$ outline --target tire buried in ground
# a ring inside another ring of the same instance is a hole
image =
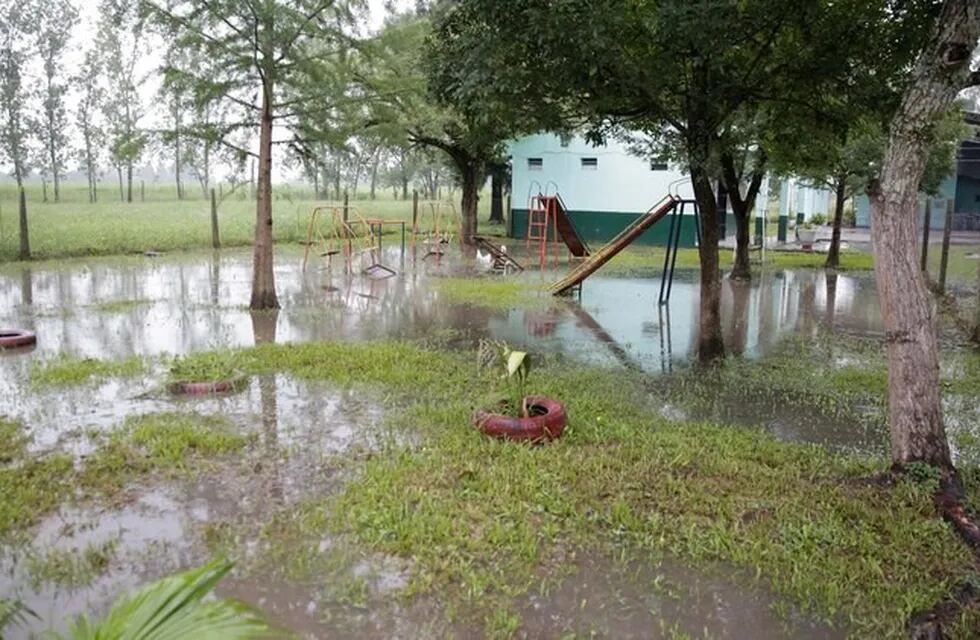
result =
[[[243,376],[238,376],[233,378],[222,380],[206,382],[199,382],[185,381],[175,382],[168,385],[168,389],[172,394],[179,395],[205,395],[231,393],[238,391],[244,388],[247,378]]]
[[[529,409],[530,417],[514,417],[479,409],[473,416],[474,424],[485,434],[495,438],[521,442],[541,443],[559,438],[562,434],[567,423],[567,415],[564,405],[550,398],[531,396],[524,399],[524,403]]]
[[[35,345],[37,340],[36,335],[32,332],[16,329],[0,329],[0,349],[12,349],[26,347]]]

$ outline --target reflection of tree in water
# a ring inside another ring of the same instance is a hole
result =
[[[284,492],[281,469],[281,455],[279,442],[278,423],[277,381],[275,373],[264,373],[257,376],[260,396],[262,431],[262,441],[264,449],[263,461],[271,467],[270,472],[269,496],[275,504],[282,504],[284,500]],[[275,344],[279,314],[278,310],[250,312],[254,344]]]
[[[834,328],[836,309],[836,298],[838,278],[838,274],[828,271],[826,274],[826,305],[824,321],[825,325],[830,329]]]
[[[31,268],[26,268],[22,270],[21,279],[21,303],[26,306],[33,305],[33,276]]]
[[[727,346],[732,354],[738,356],[744,353],[747,341],[749,320],[749,300],[752,288],[750,281],[729,279],[728,283],[732,296],[732,307],[729,322],[727,340]]]

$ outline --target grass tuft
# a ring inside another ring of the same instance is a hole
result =
[[[92,358],[77,358],[63,354],[53,360],[32,364],[29,375],[29,382],[35,386],[69,386],[100,381],[109,378],[121,378],[136,377],[144,374],[147,368],[144,360],[138,356],[133,356],[117,361],[111,361]]]

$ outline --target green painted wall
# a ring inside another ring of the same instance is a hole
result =
[[[593,249],[610,240],[641,215],[636,213],[581,211],[569,211],[568,214],[579,233]],[[666,246],[670,226],[670,218],[667,217],[657,223],[643,233],[634,243],[651,246]],[[512,209],[511,214],[513,237],[521,239],[526,238],[528,209]],[[679,246],[686,247],[695,247],[696,234],[693,216],[684,215]]]

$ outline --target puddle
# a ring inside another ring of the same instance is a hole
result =
[[[816,639],[843,638],[845,633],[808,621],[789,607],[775,607],[776,598],[762,588],[751,586],[751,581],[719,566],[697,571],[669,559],[640,560],[638,555],[626,560],[612,560],[594,552],[577,555],[571,565],[571,574],[547,592],[529,595],[521,611],[523,622],[519,635],[525,638],[599,637],[623,639],[643,639],[689,637],[716,638]],[[785,609],[785,615],[777,614],[777,608]]]

